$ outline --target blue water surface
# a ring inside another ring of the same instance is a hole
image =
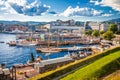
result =
[[[24,47],[10,46],[7,44],[9,41],[13,41],[16,40],[16,35],[14,34],[10,34],[0,33],[0,41],[4,41],[6,43],[0,43],[0,64],[4,63],[8,65],[7,66],[9,69],[11,67],[15,64],[23,63],[24,64],[29,60],[31,60],[30,53],[33,53],[34,55],[34,57],[36,57],[40,56],[44,59],[48,59],[49,57],[49,59],[53,58],[62,57],[68,53],[69,52],[63,52],[55,53],[51,53],[48,57],[46,54],[42,53],[39,52],[39,53],[36,52],[36,48],[34,47]],[[68,47],[72,47],[75,45],[70,45],[72,46],[65,46]],[[80,46],[86,46],[84,45],[77,45]]]

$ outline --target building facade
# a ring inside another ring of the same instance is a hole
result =
[[[52,21],[50,28],[51,32],[55,32],[58,31],[60,33],[71,33],[84,34],[85,28],[85,26],[83,25],[78,25],[77,26],[78,22],[73,21],[75,20],[71,20],[65,21],[58,20],[53,22]],[[80,24],[81,23],[79,23],[79,24]]]
[[[88,24],[92,30],[94,30],[105,31],[105,33],[108,29],[110,25],[107,23],[101,23],[95,22],[91,22]]]
[[[101,23],[100,26],[100,31],[105,31],[106,32],[109,28],[110,25],[107,23]]]

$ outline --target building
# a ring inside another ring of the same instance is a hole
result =
[[[88,24],[92,30],[107,31],[110,25],[107,23],[101,23],[95,22],[91,22]]]
[[[6,69],[6,64],[0,64],[0,80],[10,80],[11,79],[10,76],[10,71],[7,67]]]
[[[119,33],[120,31],[120,23],[117,23],[118,31]]]
[[[67,64],[73,61],[74,60],[70,57],[62,57],[53,59],[43,60],[39,63],[35,63],[34,68],[38,70],[40,74],[41,73],[48,71],[53,70],[57,68]]]
[[[100,31],[105,31],[106,32],[109,28],[110,25],[107,23],[101,23],[100,26]]]
[[[51,32],[53,32],[53,33],[57,31],[60,33],[65,33],[63,32],[67,33],[71,33],[84,34],[85,28],[85,26],[84,25],[80,26],[82,25],[77,25],[79,24],[80,24],[80,23],[73,21],[75,20],[71,20],[65,21],[57,20],[56,22],[52,22],[50,28]],[[77,23],[77,24],[76,24],[76,23]]]
[[[88,26],[90,26],[92,30],[100,30],[100,23],[96,22],[89,22]]]
[[[85,28],[85,27],[72,26],[51,26],[51,32],[53,32],[57,31],[61,33],[65,33],[63,32],[70,33],[75,33],[84,34]]]

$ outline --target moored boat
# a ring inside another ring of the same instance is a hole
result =
[[[0,43],[6,43],[4,41],[0,41]]]
[[[16,41],[10,41],[8,44],[11,46],[16,46]]]
[[[16,46],[23,47],[35,46],[38,44],[32,43],[17,43]]]

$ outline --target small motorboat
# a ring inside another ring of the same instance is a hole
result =
[[[6,43],[4,41],[0,41],[0,43]]]
[[[16,41],[11,41],[7,44],[9,44],[9,46],[16,46]]]

